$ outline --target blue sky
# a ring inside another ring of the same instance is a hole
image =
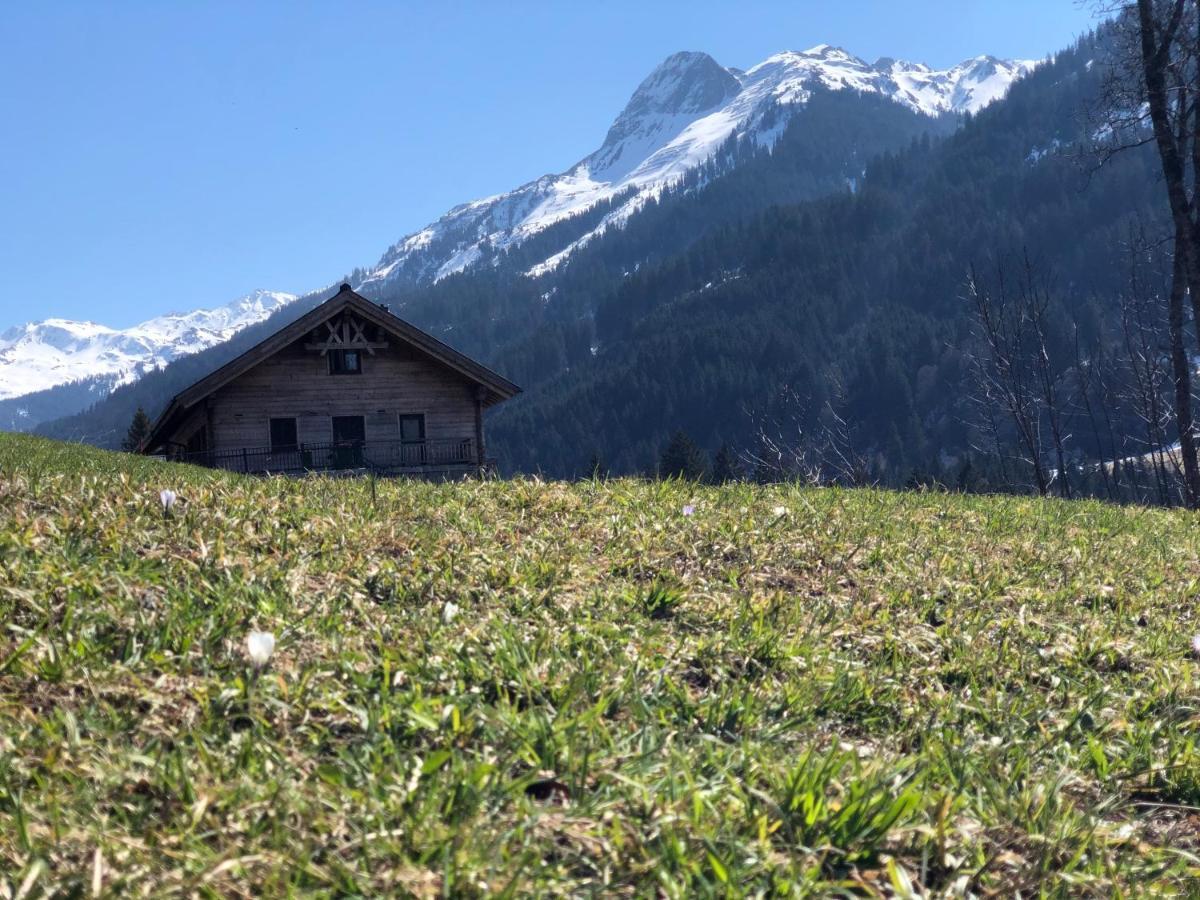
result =
[[[0,3],[5,75],[0,81],[0,280],[0,327],[53,316],[90,319],[121,328],[166,311],[221,305],[257,287],[302,292],[334,281],[355,266],[372,264],[389,244],[460,202],[505,190],[542,174],[566,168],[596,147],[635,87],[666,55],[681,49],[705,50],[726,66],[749,67],[772,53],[830,42],[869,60],[888,54],[944,67],[976,54],[1039,58],[1092,27],[1092,13],[1073,0],[939,0],[811,2],[626,2],[227,2]]]

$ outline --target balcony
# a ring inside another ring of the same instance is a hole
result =
[[[169,457],[174,461],[239,472],[266,474],[303,474],[309,472],[365,471],[386,474],[422,473],[437,470],[466,470],[479,466],[473,439],[400,441],[356,441],[321,444],[303,444],[296,448],[283,449],[259,448],[239,448],[176,454]]]

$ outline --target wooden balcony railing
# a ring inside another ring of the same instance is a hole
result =
[[[470,465],[478,463],[473,439],[449,440],[401,441],[397,440],[307,444],[294,448],[243,448],[195,452],[171,455],[172,460],[210,467],[249,473],[279,473],[294,474],[306,472],[363,469],[377,471],[388,471]]]

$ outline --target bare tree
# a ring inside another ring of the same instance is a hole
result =
[[[1040,273],[1030,259],[1027,251],[1023,251],[1018,285],[1019,297],[1019,308],[1029,321],[1031,359],[1041,406],[1046,416],[1057,466],[1056,483],[1061,496],[1070,500],[1072,493],[1065,444],[1067,438],[1059,395],[1057,370],[1051,358],[1048,315],[1051,299],[1051,286],[1048,278]]]
[[[753,446],[743,453],[743,459],[761,481],[796,479],[813,484],[821,482],[821,474],[815,451],[815,430],[810,413],[810,401],[801,397],[793,387],[784,385],[773,402],[763,409],[745,411],[752,422],[753,434]]]
[[[743,454],[743,458],[762,479],[797,479],[813,484],[867,485],[873,481],[868,457],[857,449],[847,420],[837,411],[842,395],[837,379],[829,378],[832,397],[814,410],[814,404],[789,386],[782,387],[767,409],[747,412],[753,422],[754,440],[753,447]]]
[[[1050,492],[1050,479],[1047,469],[1042,434],[1041,403],[1030,357],[1033,344],[1031,320],[1024,306],[1025,294],[1011,292],[1003,265],[997,266],[995,287],[985,284],[972,264],[966,287],[967,296],[974,310],[978,336],[984,350],[973,365],[982,404],[1002,408],[1013,426],[1022,457],[1032,470],[1035,490],[1043,496]]]
[[[1097,412],[1097,407],[1104,407],[1103,397],[1105,385],[1105,359],[1103,340],[1096,340],[1085,357],[1082,346],[1077,316],[1074,325],[1074,358],[1075,394],[1077,402],[1081,404],[1088,421],[1095,445],[1094,454],[1106,496],[1111,500],[1117,500],[1120,487],[1117,467],[1107,465],[1107,460],[1117,458],[1110,413],[1107,417],[1107,431],[1110,441],[1108,449],[1104,445],[1104,433]],[[1100,396],[1099,402],[1092,401],[1094,396]]]
[[[1175,414],[1179,444],[1179,454],[1183,468],[1184,502],[1189,509],[1196,509],[1200,504],[1200,466],[1198,462],[1193,416],[1190,362],[1184,348],[1184,296],[1185,292],[1184,261],[1177,249],[1173,255],[1171,280],[1168,304],[1168,327]],[[1180,236],[1176,236],[1176,249],[1180,243]]]
[[[1113,14],[1111,52],[1103,59],[1106,67],[1102,94],[1092,110],[1096,149],[1102,164],[1117,153],[1148,144],[1155,145],[1164,177],[1163,182],[1175,230],[1183,271],[1191,292],[1194,312],[1200,312],[1200,196],[1197,192],[1196,175],[1200,168],[1200,119],[1197,103],[1200,95],[1196,66],[1200,48],[1200,0],[1113,0],[1096,4],[1100,12]]]
[[[1171,379],[1167,370],[1168,360],[1162,349],[1169,342],[1163,328],[1168,319],[1161,293],[1151,284],[1153,269],[1143,237],[1134,232],[1129,243],[1129,271],[1127,284],[1119,295],[1126,387],[1124,399],[1144,430],[1143,442],[1128,457],[1147,461],[1154,478],[1156,501],[1162,505],[1170,505],[1172,476],[1175,462],[1169,451],[1167,436],[1171,418],[1167,387]]]
[[[1189,297],[1194,322],[1200,322],[1200,186],[1197,182],[1200,167],[1200,4],[1197,0],[1124,0],[1097,4],[1100,11],[1117,14],[1112,27],[1114,51],[1108,59],[1104,91],[1095,112],[1103,124],[1096,132],[1101,162],[1122,150],[1153,143],[1157,150],[1173,226],[1174,259],[1167,307],[1169,354],[1185,503],[1191,509],[1200,505],[1200,479],[1190,385],[1191,375],[1186,346],[1185,296]]]
[[[1144,106],[1149,116],[1164,176],[1164,183],[1175,227],[1176,254],[1180,256],[1191,294],[1194,312],[1200,312],[1200,221],[1197,216],[1196,174],[1200,167],[1200,116],[1197,109],[1197,99],[1200,94],[1196,66],[1200,27],[1196,0],[1137,0],[1136,6]]]
[[[1105,420],[1105,428],[1108,436],[1111,452],[1108,458],[1114,461],[1111,470],[1114,488],[1119,496],[1122,489],[1121,478],[1121,467],[1115,463],[1122,456],[1117,452],[1118,444],[1116,414],[1119,407],[1119,387],[1116,376],[1113,372],[1114,365],[1100,343],[1096,354],[1093,358],[1097,373],[1099,405]]]

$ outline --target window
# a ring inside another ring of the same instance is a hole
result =
[[[425,441],[425,418],[423,414],[404,414],[399,417],[400,436],[402,443],[416,443]]]
[[[401,414],[399,418],[399,425],[401,445],[400,450],[400,457],[403,465],[423,465],[426,461],[425,428],[425,416],[421,414]]]
[[[330,374],[361,374],[361,353],[356,350],[331,350],[328,354]]]
[[[293,417],[286,418],[270,418],[270,445],[272,453],[292,451],[296,450],[298,445],[297,432],[297,419]]]
[[[365,441],[365,420],[363,416],[333,416],[332,421],[333,442],[338,445],[361,444]]]

